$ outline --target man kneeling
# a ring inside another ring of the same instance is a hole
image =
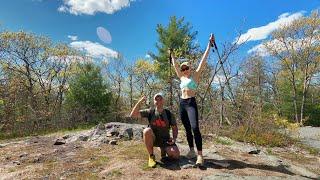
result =
[[[136,118],[141,117],[148,118],[149,125],[143,132],[143,137],[147,150],[149,154],[149,158],[148,167],[155,167],[156,165],[155,156],[153,152],[153,147],[160,147],[161,154],[161,158],[165,158],[167,154],[169,158],[175,159],[179,159],[180,154],[179,150],[175,143],[178,134],[178,130],[176,122],[172,114],[169,110],[163,108],[164,102],[163,94],[159,93],[154,96],[154,101],[155,109],[148,109],[140,110],[140,106],[142,102],[146,100],[146,97],[142,97],[137,103],[132,110],[130,117]],[[172,130],[172,137],[171,139],[169,132],[171,126]]]

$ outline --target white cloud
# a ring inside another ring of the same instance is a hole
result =
[[[71,47],[84,52],[89,56],[93,58],[94,58],[100,59],[104,61],[108,60],[107,61],[111,58],[118,58],[118,52],[117,52],[102,45],[98,43],[89,41],[77,41],[70,43]]]
[[[300,11],[290,15],[290,13],[284,13],[279,16],[277,20],[268,24],[264,26],[253,28],[249,29],[245,34],[241,35],[239,39],[238,44],[240,44],[246,41],[253,41],[266,39],[273,31],[279,28],[284,25],[290,24],[293,21],[302,17],[305,12],[304,11]]]
[[[152,57],[148,54],[146,54],[145,57],[146,59],[150,59]]]
[[[72,40],[73,41],[77,41],[78,39],[78,37],[77,36],[69,35],[68,34],[68,38]]]
[[[261,56],[269,56],[270,54],[267,49],[266,46],[267,45],[268,47],[272,47],[272,49],[274,49],[278,52],[282,52],[287,51],[285,44],[276,39],[274,39],[274,40],[259,44],[255,46],[249,50],[248,51],[249,55],[251,53],[255,53],[260,55]],[[287,38],[286,41],[287,44],[290,44],[289,48],[291,49],[298,50],[305,47],[305,43],[311,41],[312,46],[315,46],[320,43],[320,42],[315,39],[313,39],[307,38],[303,40],[301,39],[297,39]]]
[[[259,54],[261,56],[269,56],[269,55],[268,51],[263,43],[262,43],[260,44],[259,44],[255,46],[247,51],[248,54],[254,53],[255,54]]]
[[[89,15],[93,15],[96,13],[100,12],[108,14],[113,14],[113,13],[122,9],[130,6],[130,2],[134,1],[136,0],[63,0],[64,4],[59,7],[57,11],[64,12],[68,12],[75,15],[79,15],[84,14]]]

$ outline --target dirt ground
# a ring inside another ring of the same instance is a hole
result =
[[[141,141],[119,141],[117,145],[101,144],[97,144],[93,142],[78,141],[61,145],[53,145],[56,139],[62,135],[52,135],[50,136],[43,136],[26,138],[12,141],[0,141],[0,179],[200,179],[207,176],[222,173],[244,176],[261,176],[265,177],[272,176],[281,177],[302,176],[281,166],[277,166],[269,165],[266,160],[257,155],[253,155],[230,147],[231,145],[218,144],[209,139],[206,139],[204,152],[209,151],[214,147],[214,155],[223,157],[223,160],[205,156],[205,166],[201,168],[193,168],[195,167],[184,168],[190,161],[185,156],[186,146],[181,145],[181,157],[180,161],[171,161],[167,160],[162,163],[159,158],[159,150],[155,151],[158,163],[157,168],[147,168],[147,153],[143,144]],[[320,169],[320,159],[318,156],[309,154],[305,151],[294,148],[266,148],[265,151],[297,166],[302,167],[315,174],[319,175]],[[223,164],[229,164],[225,167]]]

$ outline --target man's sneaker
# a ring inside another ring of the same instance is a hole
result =
[[[193,148],[191,149],[190,150],[187,154],[186,157],[190,159],[197,157],[196,156],[196,154]]]
[[[197,158],[196,165],[198,165],[203,166],[204,162],[203,157],[202,155],[198,155]]]
[[[152,168],[154,168],[156,166],[155,155],[150,155],[149,157],[148,166]]]

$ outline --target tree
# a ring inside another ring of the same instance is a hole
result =
[[[84,122],[94,123],[95,121],[92,116],[97,115],[100,117],[108,112],[110,103],[112,98],[110,92],[108,92],[108,87],[103,80],[100,70],[100,68],[95,65],[91,63],[87,63],[83,64],[78,64],[77,68],[79,69],[78,73],[74,74],[69,83],[69,89],[66,95],[66,103],[71,110],[83,110],[85,114],[84,115]]]
[[[271,40],[264,44],[269,53],[271,54],[279,60],[283,73],[286,74],[291,85],[292,102],[294,107],[295,121],[301,123],[304,118],[305,105],[310,84],[311,81],[315,74],[319,72],[319,61],[320,52],[319,54],[320,28],[320,20],[318,11],[314,11],[309,17],[304,17],[296,20],[290,24],[283,27],[273,32]],[[301,92],[301,97],[299,94]]]
[[[152,99],[154,92],[160,88],[156,86],[160,84],[161,83],[156,83],[157,81],[155,75],[155,71],[157,67],[156,65],[149,62],[149,61],[142,59],[140,59],[135,62],[135,65],[133,70],[135,73],[137,81],[137,88],[140,95],[139,96],[145,95],[149,98],[148,99],[152,101]]]
[[[159,36],[159,41],[155,44],[158,51],[158,55],[153,54],[151,53],[152,58],[156,60],[157,63],[159,63],[159,67],[158,71],[160,78],[164,79],[168,79],[169,63],[169,58],[168,49],[179,49],[181,53],[177,56],[186,58],[195,51],[199,47],[194,42],[197,32],[192,32],[192,27],[190,23],[184,22],[184,18],[177,19],[174,15],[170,19],[169,23],[166,27],[159,23],[156,30]]]
[[[63,99],[63,94],[66,88],[67,73],[70,63],[76,55],[75,51],[64,44],[55,44],[51,42],[49,38],[25,32],[13,32],[5,31],[0,33],[0,63],[3,83],[4,85],[2,91],[4,92],[1,97],[4,101],[6,121],[11,123],[11,128],[17,124],[16,130],[20,131],[20,127],[25,126],[25,132],[40,130],[54,124],[53,119],[55,118],[56,112],[60,113]]]
[[[266,86],[267,77],[266,74],[266,66],[264,61],[261,56],[256,55],[248,58],[244,65],[243,72],[244,79],[243,86],[247,93],[250,98],[251,102],[255,103],[258,108],[257,109],[261,120],[261,116],[263,109],[263,107],[266,101],[265,102]]]

